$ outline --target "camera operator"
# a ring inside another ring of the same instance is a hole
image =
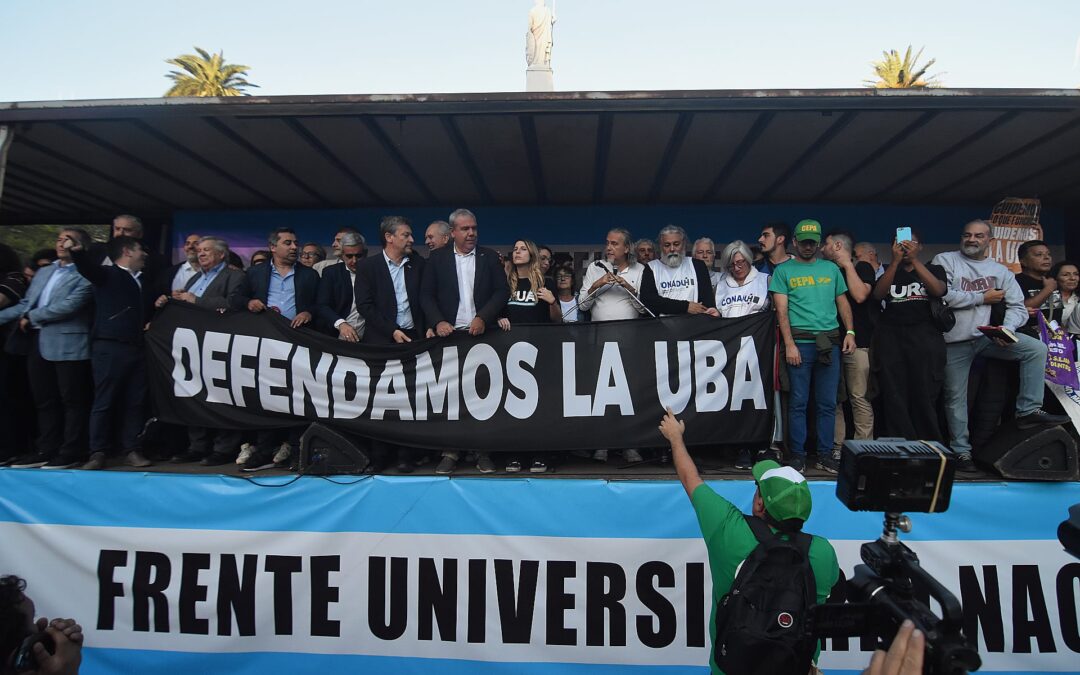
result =
[[[25,594],[26,582],[17,576],[9,575],[0,578],[0,675],[19,673],[58,675],[76,675],[79,671],[82,655],[83,638],[82,629],[73,619],[54,619],[50,622],[44,618],[33,621],[35,610],[33,601]],[[25,669],[24,663],[30,664],[30,670]]]
[[[695,510],[708,552],[713,588],[710,634],[713,644],[710,660],[711,673],[723,673],[717,663],[717,608],[733,588],[748,589],[750,583],[739,576],[744,564],[759,545],[759,539],[754,530],[756,526],[733,505],[705,484],[687,450],[683,439],[685,423],[676,419],[670,408],[658,427],[670,444],[674,465]],[[803,524],[810,514],[812,505],[810,490],[802,474],[790,467],[783,467],[774,461],[766,460],[755,464],[752,471],[757,487],[753,500],[752,515],[766,524],[773,535],[792,542],[805,541],[805,536],[800,536]],[[841,579],[835,550],[825,538],[812,535],[807,556],[813,580],[816,604],[824,603]],[[791,628],[793,636],[798,632],[808,610],[808,606],[772,616],[782,627]],[[753,569],[774,572],[776,567],[769,569],[763,564]],[[799,673],[808,673],[811,664],[807,661]],[[820,643],[813,648],[813,660],[817,659]],[[728,656],[741,650],[731,649]]]

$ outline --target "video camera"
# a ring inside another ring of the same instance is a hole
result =
[[[953,452],[938,442],[876,440],[872,441],[848,441],[843,445],[837,485],[837,497],[852,511],[884,511],[884,529],[880,539],[863,544],[860,551],[864,565],[857,565],[847,585],[848,603],[818,605],[811,610],[808,629],[817,637],[873,637],[887,649],[903,620],[910,619],[926,636],[926,654],[924,672],[932,674],[960,674],[976,670],[981,666],[981,658],[962,632],[963,618],[961,605],[954,595],[921,567],[917,555],[899,540],[899,532],[911,532],[911,522],[903,511],[939,513],[948,509],[957,458]],[[941,607],[940,618],[919,598],[919,591],[926,591]]]

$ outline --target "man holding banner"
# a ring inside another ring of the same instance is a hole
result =
[[[488,326],[495,324],[509,298],[509,286],[497,253],[490,249],[478,247],[478,227],[475,215],[467,209],[456,209],[450,216],[452,245],[438,249],[431,254],[423,275],[421,295],[424,316],[429,326],[428,335],[446,337],[457,331],[467,332],[471,336],[481,336]],[[446,451],[436,469],[437,473],[448,474],[453,472],[459,457],[457,451]],[[494,465],[487,453],[479,453],[476,467],[483,473],[495,472]]]

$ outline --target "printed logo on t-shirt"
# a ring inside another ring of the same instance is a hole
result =
[[[508,304],[519,306],[532,306],[536,305],[538,301],[535,293],[531,290],[518,290],[512,294]]]
[[[808,275],[807,276],[789,277],[789,287],[794,288],[808,286],[832,284],[833,279],[830,275],[817,276],[817,277]]]
[[[992,277],[980,277],[971,279],[960,277],[960,288],[962,291],[979,292],[983,292],[995,289],[996,280]]]
[[[660,283],[660,290],[662,294],[665,291],[683,288],[690,288],[694,287],[696,281],[694,277],[684,277],[668,280],[662,280]]]
[[[890,297],[893,302],[924,301],[929,298],[924,286],[920,281],[905,285],[898,285],[894,284],[890,286]]]
[[[761,297],[754,293],[748,293],[744,294],[738,294],[726,296],[719,300],[719,307],[722,308],[731,305],[739,304],[756,305],[761,302]]]

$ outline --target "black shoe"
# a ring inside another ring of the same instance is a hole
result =
[[[241,470],[249,473],[274,468],[276,465],[273,460],[274,453],[277,451],[277,447],[267,450],[259,449],[250,456],[243,466]]]
[[[781,464],[783,463],[783,452],[778,448],[773,447],[765,450],[760,450],[755,453],[754,462],[767,461],[774,461]]]
[[[834,474],[838,474],[839,468],[839,460],[831,456],[825,456],[818,459],[815,466],[819,469]]]
[[[49,462],[51,458],[38,453],[29,453],[17,457],[9,464],[13,468],[38,468],[43,466]]]
[[[734,465],[735,468],[741,470],[748,470],[752,468],[753,464],[750,451],[747,448],[739,451],[736,459]]]
[[[802,455],[796,455],[798,454],[792,456],[791,460],[788,462],[788,466],[794,469],[800,473],[805,473],[805,457]]]
[[[970,452],[957,453],[956,471],[963,473],[977,473],[978,471]]]
[[[1066,424],[1071,420],[1067,415],[1056,415],[1048,413],[1040,408],[1032,412],[1015,419],[1018,429],[1028,429],[1040,426],[1054,426]]]
[[[204,466],[218,466],[231,463],[235,461],[235,457],[231,455],[217,452],[213,452],[199,460],[199,465]]]
[[[39,468],[45,469],[69,469],[83,465],[83,461],[64,457],[57,457],[50,460]]]
[[[409,474],[414,471],[414,463],[407,461],[403,460],[398,462],[396,466],[396,470],[398,473]]]
[[[88,461],[82,467],[83,470],[100,470],[104,468],[106,463],[106,458],[105,453],[100,451],[92,453]]]
[[[190,450],[172,456],[169,461],[172,463],[185,463],[200,462],[203,458],[207,457],[207,453]]]

